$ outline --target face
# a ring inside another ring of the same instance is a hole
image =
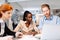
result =
[[[5,11],[7,12],[3,13],[4,18],[8,20],[12,15],[12,10],[8,11]]]
[[[32,14],[28,14],[26,18],[27,21],[31,22],[32,20]]]
[[[42,8],[42,10],[43,14],[47,17],[50,16],[50,9],[47,8],[49,7],[46,7]]]

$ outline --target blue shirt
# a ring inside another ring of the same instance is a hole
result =
[[[50,19],[47,19],[45,16],[40,20],[39,24],[38,29],[42,29],[42,28],[45,23],[48,24],[60,24],[60,18],[58,16],[54,16],[52,15],[51,14]]]

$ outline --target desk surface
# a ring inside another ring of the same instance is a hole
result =
[[[14,40],[39,40],[41,39],[35,36],[27,35],[26,35],[21,38],[14,38]]]
[[[8,36],[10,35],[4,37],[0,37],[0,40],[2,39],[3,40],[7,40],[5,39],[12,38],[14,40],[40,40],[39,36],[38,35],[34,36],[30,35],[25,35],[21,37],[23,38],[13,38],[13,36]]]

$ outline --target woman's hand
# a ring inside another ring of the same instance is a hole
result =
[[[35,31],[28,31],[30,32],[26,32],[25,35],[33,35],[33,36],[38,33]]]
[[[36,31],[31,33],[33,34],[34,37],[37,33]]]
[[[18,38],[22,38],[23,34],[24,33],[18,32],[16,32],[16,37]]]

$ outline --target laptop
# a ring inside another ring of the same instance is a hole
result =
[[[42,27],[42,31],[41,40],[60,40],[60,24],[44,24],[43,29]]]

